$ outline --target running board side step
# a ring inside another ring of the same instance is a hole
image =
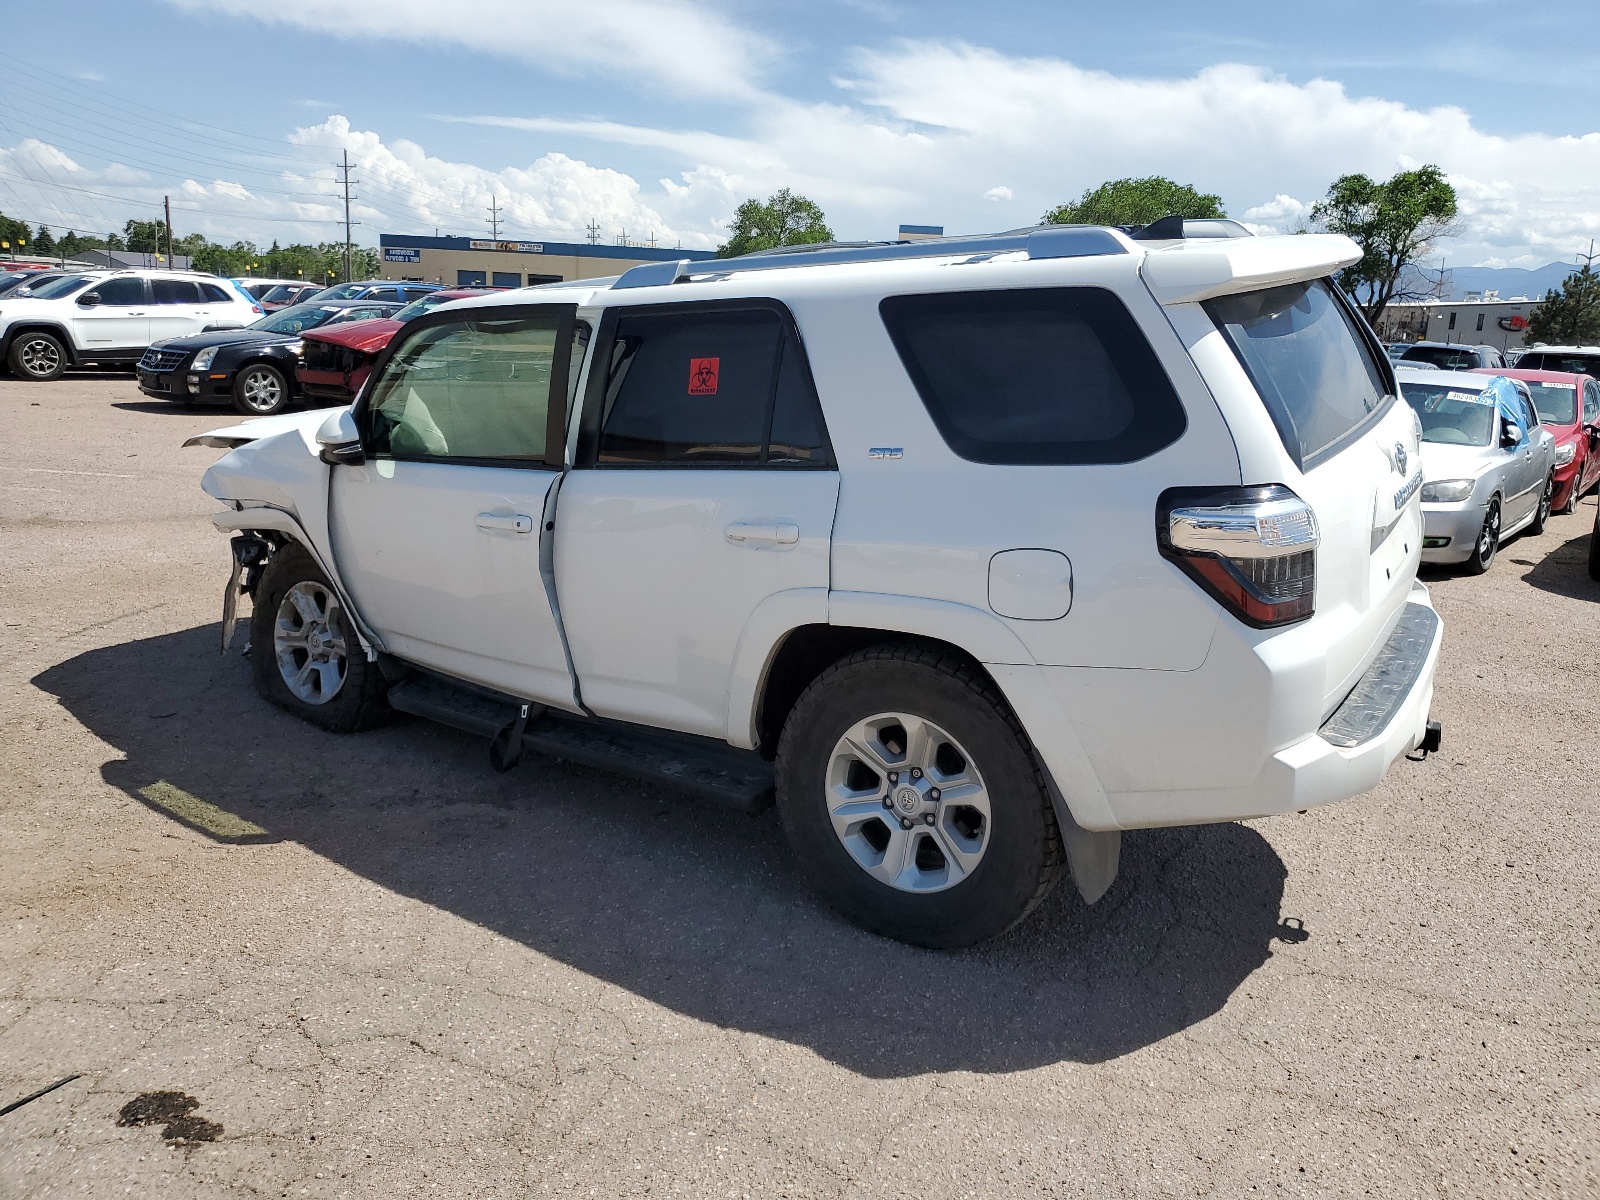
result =
[[[715,739],[543,709],[536,717],[531,710],[522,739],[523,748],[554,758],[650,782],[666,783],[708,803],[753,814],[773,805],[773,768],[756,752],[737,749]],[[388,700],[392,708],[492,739],[517,719],[521,702],[416,672],[389,689]]]

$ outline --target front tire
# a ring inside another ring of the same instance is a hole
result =
[[[67,353],[60,340],[50,333],[39,331],[29,331],[18,335],[12,342],[7,357],[12,373],[20,379],[36,382],[46,382],[58,378],[65,370],[67,363]]]
[[[307,551],[292,541],[272,554],[256,589],[251,626],[251,659],[256,689],[265,699],[326,730],[343,733],[375,727],[387,718],[386,685],[376,663],[367,660],[338,594]]]
[[[1529,527],[1529,532],[1534,536],[1541,536],[1546,528],[1552,512],[1554,485],[1554,477],[1553,473],[1547,477],[1534,518]]]
[[[1484,523],[1472,552],[1465,565],[1468,574],[1481,575],[1487,572],[1498,550],[1500,533],[1500,503],[1497,497],[1490,500]]]
[[[283,411],[290,403],[289,387],[285,376],[275,367],[262,363],[253,363],[240,370],[232,389],[233,405],[238,412],[248,416],[268,416]]]
[[[1020,921],[1049,893],[1063,865],[1063,849],[1050,800],[1026,735],[993,683],[968,662],[918,645],[882,645],[864,649],[825,670],[802,694],[784,725],[776,761],[777,805],[789,843],[817,892],[843,915],[869,931],[933,949],[960,949],[997,936]]]

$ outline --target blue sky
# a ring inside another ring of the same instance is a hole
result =
[[[345,150],[357,165],[360,231],[480,233],[491,196],[507,207],[505,234],[578,240],[591,219],[608,242],[621,234],[688,246],[714,246],[738,200],[791,185],[822,203],[840,237],[888,237],[902,221],[968,231],[1016,227],[1106,178],[1160,172],[1222,195],[1229,213],[1266,228],[1295,228],[1335,175],[1438,161],[1458,185],[1464,208],[1461,235],[1441,248],[1454,262],[1529,265],[1573,257],[1600,228],[1600,56],[1592,44],[1594,2],[1513,6],[1460,0],[1338,6],[1146,3],[1131,17],[1113,5],[796,0],[711,4],[687,0],[610,0],[585,6],[536,0],[86,0],[28,9],[29,44],[66,49],[0,65],[0,211],[60,225],[104,229],[173,196],[177,229],[259,241],[333,238],[332,165]]]

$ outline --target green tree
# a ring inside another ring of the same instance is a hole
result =
[[[1524,344],[1541,342],[1556,345],[1592,344],[1600,340],[1600,275],[1595,274],[1590,263],[1586,263],[1581,269],[1567,276],[1560,289],[1551,289],[1530,316]]]
[[[1339,274],[1339,285],[1358,302],[1374,328],[1389,303],[1406,297],[1399,292],[1403,273],[1422,262],[1434,240],[1455,232],[1458,209],[1456,193],[1437,166],[1429,164],[1415,170],[1400,172],[1385,182],[1376,182],[1362,173],[1342,176],[1330,186],[1327,197],[1313,207],[1311,218],[1329,231],[1347,235],[1361,247],[1363,258]]]
[[[47,225],[40,224],[34,234],[32,250],[36,253],[42,255],[56,254],[56,242]]]
[[[810,200],[783,188],[764,203],[752,197],[736,209],[729,240],[715,252],[718,258],[728,258],[783,246],[831,242],[834,236],[820,207]]]
[[[27,248],[27,244],[31,242],[30,229],[27,222],[0,214],[0,240],[10,244],[9,256],[11,251]]]
[[[152,221],[143,221],[131,219],[124,224],[123,236],[127,251],[151,254],[166,252],[167,232],[165,222],[159,219]]]
[[[1174,215],[1189,219],[1225,217],[1219,196],[1200,193],[1193,187],[1158,176],[1113,180],[1087,191],[1075,202],[1063,204],[1045,214],[1042,221],[1047,224],[1147,225],[1165,216]]]

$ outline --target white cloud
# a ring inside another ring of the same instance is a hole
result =
[[[706,5],[689,0],[608,0],[578,5],[558,0],[454,0],[445,7],[434,0],[296,0],[283,4],[263,4],[256,0],[168,0],[178,8],[295,27],[352,40],[394,39],[429,46],[452,44],[473,51],[525,61],[542,70],[563,74],[598,73],[643,80],[679,93],[739,98],[753,94],[758,64],[773,53],[767,40],[733,24]]]
[[[983,193],[983,199],[993,202],[1006,202],[1014,199],[1014,193],[1011,188],[1003,186],[997,186],[989,189]]]

